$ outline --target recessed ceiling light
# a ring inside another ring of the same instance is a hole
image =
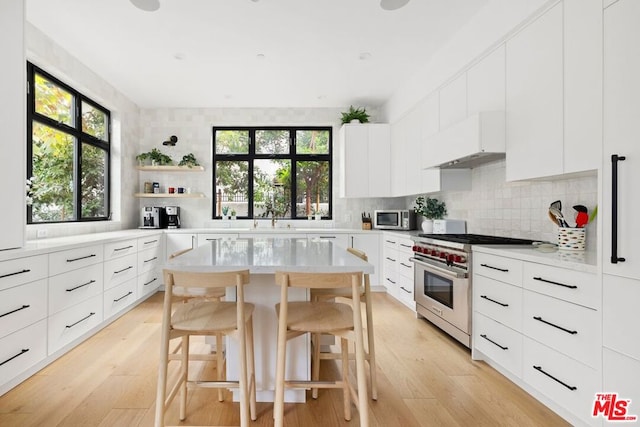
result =
[[[185,59],[186,55],[184,53],[178,52],[173,55],[174,59],[178,60],[182,60]]]
[[[256,58],[259,60],[264,60],[266,56],[265,55],[265,54],[260,53],[256,55]]]
[[[130,0],[131,3],[136,7],[141,10],[150,12],[158,10],[160,6],[160,4],[159,0]]]
[[[363,52],[359,54],[359,59],[362,60],[367,60],[371,58],[372,56],[372,54],[368,52]]]
[[[381,8],[385,10],[389,10],[390,11],[399,9],[403,7],[407,4],[408,4],[409,0],[381,0],[380,3]]]

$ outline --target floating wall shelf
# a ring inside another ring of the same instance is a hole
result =
[[[202,193],[136,193],[133,195],[137,198],[203,198],[206,196]]]
[[[163,165],[161,166],[137,166],[137,169],[143,171],[168,172],[200,172],[205,170],[203,166],[195,166],[191,167],[185,166]]]

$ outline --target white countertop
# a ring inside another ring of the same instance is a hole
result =
[[[538,249],[532,246],[514,245],[472,245],[473,252],[478,252],[519,259],[521,260],[559,267],[569,269],[597,274],[598,270],[597,253],[594,251],[569,251],[554,249],[550,251]]]
[[[360,271],[370,274],[374,274],[374,266],[349,253],[346,249],[336,246],[330,241],[314,241],[302,238],[259,237],[261,238],[240,238],[236,240],[212,241],[208,244],[194,249],[167,262],[165,268],[174,268],[178,267],[192,271],[211,271],[213,267],[217,271],[232,270],[246,268],[253,274],[272,274],[279,271],[316,272],[341,272]]]

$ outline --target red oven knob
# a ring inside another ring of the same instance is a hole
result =
[[[446,258],[448,254],[445,252],[441,252],[439,255],[440,258],[445,259],[446,259]]]
[[[466,257],[461,255],[456,255],[455,258],[455,262],[458,263],[462,263],[466,262]]]
[[[416,250],[419,253],[421,253],[425,250],[422,247],[418,246],[417,245]]]
[[[412,247],[412,251],[417,252],[418,252],[418,247],[417,245],[413,245]]]
[[[424,251],[425,254],[430,255],[436,256],[437,255],[437,251],[435,249],[425,248]]]
[[[448,254],[446,258],[448,262],[452,262],[451,263],[455,261],[455,259],[456,255],[452,254]]]

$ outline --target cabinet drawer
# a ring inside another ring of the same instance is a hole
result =
[[[412,240],[404,238],[400,238],[397,242],[397,249],[402,252],[411,256],[413,255],[412,246],[413,248],[414,244]]]
[[[125,257],[114,259],[104,263],[104,288],[105,290],[113,287],[133,278],[137,277],[137,254],[132,254]]]
[[[412,284],[414,279],[414,264],[409,260],[409,256],[400,256],[398,261],[396,267],[398,274],[408,279]]]
[[[592,418],[593,403],[596,392],[602,392],[599,372],[531,339],[524,337],[523,380],[539,391],[559,406],[564,408],[589,425],[600,425],[601,420]]]
[[[414,302],[414,285],[413,278],[410,279],[404,276],[398,276],[398,281],[397,285],[399,290],[399,293],[402,299],[408,302]]]
[[[138,252],[138,244],[137,239],[132,239],[123,241],[107,243],[104,246],[104,259],[107,260],[124,256],[134,253]]]
[[[518,332],[503,325],[475,311],[473,323],[473,339],[474,347],[498,364],[519,378],[522,376],[522,335]]]
[[[107,290],[104,293],[104,318],[106,319],[116,314],[132,304],[136,301],[137,278],[135,278],[117,286]]]
[[[478,274],[514,285],[521,286],[522,282],[523,262],[519,260],[481,253],[473,252],[473,270],[474,274]]]
[[[103,245],[97,245],[95,246],[83,247],[49,254],[49,275],[52,276],[74,270],[102,262],[104,258],[103,256],[104,250]]]
[[[103,292],[103,264],[97,264],[84,268],[55,276],[49,278],[49,315],[53,314],[79,303]]]
[[[398,246],[399,241],[400,239],[396,237],[388,236],[384,236],[383,241],[384,248],[385,252],[388,248],[395,250]]]
[[[596,309],[600,309],[600,294],[601,286],[597,276],[593,274],[538,264],[530,263],[524,263],[524,268],[523,287],[541,293],[571,302]]]
[[[0,339],[0,384],[4,384],[45,358],[47,354],[46,350],[47,330],[47,323],[44,319],[40,321]]]
[[[138,274],[152,270],[157,269],[160,265],[160,248],[158,247],[148,249],[139,252],[137,257],[138,261]]]
[[[599,312],[580,306],[533,292],[525,290],[523,296],[523,334],[528,336],[575,359],[595,368],[601,364],[601,329]]]
[[[139,299],[145,296],[156,291],[162,282],[161,272],[157,269],[153,269],[155,270],[148,271],[139,275],[137,279],[137,293]]]
[[[47,279],[41,280],[14,287],[0,292],[0,337],[3,337],[46,317],[47,297]]]
[[[48,355],[52,354],[101,323],[103,316],[103,304],[102,295],[97,295],[88,300],[53,315],[48,318]]]
[[[155,234],[147,237],[137,238],[138,251],[148,249],[154,247],[161,247],[162,234]]]
[[[522,288],[473,274],[473,309],[496,321],[517,331],[522,331]]]
[[[0,290],[6,289],[15,286],[33,281],[47,277],[48,273],[48,255],[41,255],[39,256],[27,257],[0,262]]]

